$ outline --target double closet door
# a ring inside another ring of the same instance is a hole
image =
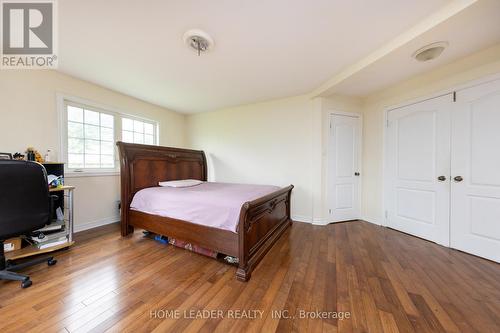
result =
[[[460,250],[500,262],[500,80],[461,90],[454,93],[389,111],[388,113],[386,149],[386,219],[389,227]]]

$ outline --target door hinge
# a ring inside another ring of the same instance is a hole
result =
[[[387,210],[385,212],[385,218],[387,219],[389,214]]]
[[[388,118],[386,121],[386,127],[389,127],[390,123]]]
[[[453,94],[453,102],[456,102],[456,91],[454,91]]]
[[[329,213],[331,216],[332,211],[333,210],[329,209]]]

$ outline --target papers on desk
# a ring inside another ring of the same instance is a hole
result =
[[[63,244],[68,241],[67,236],[65,229],[65,221],[53,220],[51,223],[31,233],[30,235],[26,237],[28,241],[40,249],[44,249]]]
[[[61,238],[62,237],[66,237],[66,234],[63,230],[62,232],[52,233],[33,233],[28,237],[32,242],[39,243],[50,241]]]
[[[65,222],[61,220],[53,220],[51,223],[35,231],[38,232],[45,232],[54,231],[63,230],[65,226]]]
[[[67,236],[65,236],[58,239],[56,239],[52,241],[45,242],[36,244],[37,248],[42,249],[44,249],[60,245],[67,243],[68,241],[66,237]]]

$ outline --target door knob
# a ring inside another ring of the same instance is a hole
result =
[[[359,172],[355,172],[354,175],[356,176],[360,176],[360,173]]]
[[[444,176],[440,176],[437,178],[439,182],[440,181],[443,182],[441,181],[446,181],[446,177]]]
[[[455,182],[459,182],[463,181],[463,178],[460,176],[455,176],[454,179]]]

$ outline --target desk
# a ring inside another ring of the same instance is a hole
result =
[[[68,219],[64,219],[68,222],[66,224],[68,232],[68,238],[69,242],[73,242],[74,224],[74,214],[73,209],[74,205],[73,200],[73,192],[75,188],[74,186],[67,186],[65,185],[60,187],[54,188],[50,188],[49,191],[51,193],[64,191],[62,192],[67,192],[68,204],[67,213],[68,211]]]
[[[34,245],[30,245],[17,250],[5,253],[6,260],[14,260],[28,257],[40,254],[51,252],[72,246],[74,244],[73,237],[74,227],[73,196],[74,186],[61,186],[63,187],[51,188],[49,190],[50,193],[59,193],[63,192],[64,197],[66,197],[68,203],[64,218],[67,241],[66,243],[51,247],[50,248],[40,249]]]

